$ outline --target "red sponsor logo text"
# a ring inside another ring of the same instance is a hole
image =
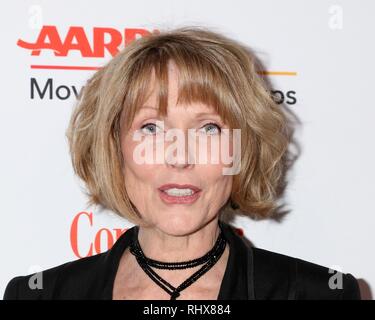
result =
[[[125,46],[132,41],[138,36],[145,36],[152,33],[146,29],[134,28],[125,28],[122,32],[114,28],[104,27],[94,27],[92,31],[92,37],[90,40],[84,28],[80,26],[70,26],[64,39],[60,34],[56,26],[47,25],[42,27],[35,42],[27,42],[21,39],[17,40],[17,45],[25,49],[31,50],[31,55],[35,56],[39,56],[42,51],[49,50],[53,52],[55,56],[61,57],[65,57],[69,55],[70,51],[79,51],[83,58],[104,58],[106,50],[111,56],[115,56],[120,50],[120,46],[124,44]],[[152,32],[158,32],[157,29]]]

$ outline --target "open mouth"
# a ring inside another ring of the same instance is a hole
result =
[[[201,193],[201,190],[195,187],[183,187],[185,188],[170,187],[164,186],[166,187],[159,188],[159,193],[162,200],[167,203],[182,204],[187,204],[195,202],[199,197]]]

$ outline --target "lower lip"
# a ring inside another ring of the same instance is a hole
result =
[[[188,196],[173,196],[169,195],[163,191],[159,190],[158,189],[160,197],[165,203],[170,204],[189,204],[193,203],[200,197],[201,191],[196,192],[192,195]]]

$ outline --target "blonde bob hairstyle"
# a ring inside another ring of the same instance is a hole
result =
[[[147,92],[151,92],[150,83],[150,75],[154,73],[158,89],[158,111],[160,116],[165,116],[167,111],[168,85],[168,62],[172,59],[179,71],[178,90],[178,102],[187,104],[201,102],[213,107],[229,127],[241,129],[241,165],[240,172],[233,176],[232,194],[223,208],[239,209],[241,215],[246,215],[255,218],[265,218],[270,216],[277,206],[277,189],[283,174],[283,158],[286,153],[289,140],[289,134],[286,116],[275,102],[265,80],[259,74],[255,56],[243,45],[221,34],[203,27],[181,27],[173,30],[159,31],[133,41],[90,78],[82,91],[66,132],[74,171],[84,182],[89,205],[98,205],[104,209],[108,209],[137,224],[142,222],[139,212],[130,200],[125,188],[120,136],[130,128],[138,108],[143,105],[147,98]]]

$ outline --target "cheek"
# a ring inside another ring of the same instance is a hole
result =
[[[223,175],[223,171],[224,165],[204,165],[199,167],[198,171],[200,176],[204,177],[205,184],[209,190],[211,195],[220,194],[220,196],[229,192],[230,192],[233,180],[233,176],[229,175]]]
[[[152,164],[157,148],[157,140],[152,135],[146,136],[141,136],[137,133],[133,138],[133,133],[128,133],[123,139],[121,143],[121,150],[124,162],[131,164],[140,165],[148,164]]]
[[[204,204],[209,208],[210,212],[217,212],[228,200],[231,195],[232,187],[233,176],[229,175],[222,175],[222,167],[218,168],[210,168],[206,170],[205,174],[205,178],[206,194],[204,198]]]
[[[123,170],[124,178],[130,179],[130,181],[138,183],[143,182],[151,181],[153,176],[155,175],[155,169],[153,165],[146,164],[142,163],[140,164],[135,161],[133,155],[133,149],[129,144],[125,149],[124,147],[122,152],[124,163]],[[137,179],[139,181],[133,181]]]
[[[140,188],[138,187],[146,188],[147,185],[149,188],[153,186],[156,178],[159,171],[159,166],[155,164],[144,163],[144,158],[137,160],[139,156],[139,149],[140,141],[133,141],[132,137],[127,136],[123,141],[121,146],[124,165],[123,168],[123,173],[127,187],[132,188]]]
[[[199,152],[205,153],[212,164],[218,164],[227,167],[231,165],[231,161],[233,156],[234,148],[233,140],[232,136],[227,134],[223,135],[221,138],[214,136],[209,140],[207,148],[204,145],[200,146],[199,144]]]
[[[121,150],[124,162],[125,162],[129,165],[130,165],[135,162],[134,161],[133,157],[134,151],[137,145],[137,142],[133,140],[129,133],[123,139],[121,143]]]
[[[125,187],[130,200],[135,206],[143,217],[145,213],[150,211],[149,204],[154,203],[153,199],[155,192],[154,193],[155,177],[155,170],[152,165],[142,164],[138,164],[133,161],[131,153],[130,152],[130,157],[128,150],[124,153],[126,153],[123,170],[123,175],[125,183]]]

